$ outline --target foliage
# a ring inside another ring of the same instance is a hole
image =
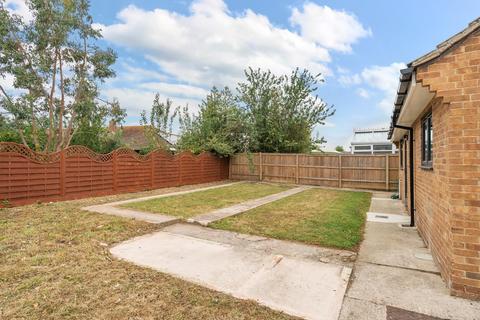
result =
[[[105,127],[104,119],[108,117],[112,119],[115,123],[121,123],[126,115],[125,110],[120,108],[118,101],[114,100],[113,102],[106,105],[100,105],[88,104],[87,107],[81,115],[76,119],[77,127],[72,138],[72,144],[85,146],[99,153],[107,153],[117,148],[121,147],[121,139],[120,132],[110,132],[106,126]]]
[[[344,150],[343,146],[338,145],[337,147],[336,145],[335,151],[340,152],[344,152]]]
[[[270,71],[254,70],[250,68],[245,71],[246,81],[239,84],[237,89],[239,93],[238,99],[248,115],[252,130],[250,134],[252,142],[250,151],[275,152],[307,152],[311,150],[313,145],[323,141],[323,139],[316,139],[312,140],[311,135],[314,126],[324,124],[325,119],[334,114],[334,109],[317,97],[313,95],[317,88],[318,83],[323,81],[319,75],[314,76],[307,70],[301,71],[297,69],[292,72],[290,76],[277,76]]]
[[[179,108],[173,108],[172,101],[168,98],[165,103],[161,102],[158,92],[154,99],[149,116],[144,109],[141,114],[140,124],[144,126],[144,133],[148,141],[148,147],[144,150],[140,153],[147,153],[152,150],[160,148],[167,149],[172,138],[173,125],[179,113]]]
[[[239,152],[307,152],[317,148],[326,141],[322,138],[312,138],[312,131],[314,126],[324,124],[325,119],[334,114],[334,109],[312,94],[317,90],[317,84],[322,81],[319,75],[314,76],[306,70],[301,71],[297,69],[292,72],[290,76],[278,76],[269,71],[256,70],[250,69],[245,71],[246,81],[239,84],[237,88],[238,95],[234,95],[227,87],[222,90],[214,88],[200,106],[199,116],[192,116],[184,110],[180,118],[182,134],[178,145],[180,149],[186,149],[196,153],[203,151],[209,151],[226,156]]]
[[[233,94],[227,87],[221,90],[214,87],[199,107],[200,109],[198,116],[193,117],[188,113],[186,107],[182,113],[180,119],[182,134],[178,142],[179,149],[185,150],[189,150],[195,153],[199,153],[203,151],[208,151],[225,156],[231,155],[237,152],[248,150],[249,142],[249,125],[248,118],[244,110],[239,107]]]
[[[101,37],[100,31],[93,29],[93,21],[89,13],[89,0],[51,0],[47,1],[30,0],[25,1],[34,18],[30,21],[24,21],[18,16],[9,12],[0,0],[0,76],[13,76],[15,89],[12,93],[0,86],[1,99],[0,106],[13,116],[13,122],[22,142],[27,146],[31,141],[36,151],[55,151],[66,147],[74,141],[85,143],[97,138],[102,139],[100,133],[103,122],[99,115],[109,114],[104,109],[112,109],[111,105],[102,106],[97,102],[98,92],[98,84],[110,77],[115,76],[111,66],[116,60],[116,54],[110,49],[102,49],[95,45],[95,41]]]

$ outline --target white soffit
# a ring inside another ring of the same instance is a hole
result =
[[[429,89],[416,82],[416,76],[413,72],[412,78],[408,92],[404,102],[397,120],[396,124],[407,127],[411,127],[415,121],[424,111],[429,102],[432,100],[435,94],[429,91]],[[392,141],[398,141],[402,136],[406,134],[406,130],[397,128],[395,128],[394,133],[392,137]]]

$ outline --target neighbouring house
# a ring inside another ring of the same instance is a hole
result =
[[[120,140],[121,144],[125,146],[138,152],[149,148],[151,145],[153,143],[158,146],[164,147],[165,149],[172,150],[173,146],[171,143],[159,135],[155,135],[151,138],[148,137],[149,126],[137,125],[117,126],[112,121],[109,125],[109,130],[112,132],[116,132],[119,130],[121,130]]]
[[[389,128],[379,128],[377,129],[354,129],[354,134],[352,139],[350,148],[352,154],[388,154],[396,152],[396,148],[394,144],[388,140]]]
[[[400,80],[393,113],[389,137],[399,148],[400,160],[400,195],[411,215],[411,226],[415,225],[431,252],[451,293],[458,296],[480,300],[480,17],[469,24],[467,28],[438,45],[436,49],[409,63],[406,69],[401,70]]]

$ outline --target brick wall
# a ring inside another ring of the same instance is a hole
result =
[[[477,31],[438,58],[424,65],[418,67],[416,71],[417,81],[436,93],[437,101],[432,107],[434,139],[433,172],[420,169],[420,117],[415,124],[415,134],[416,214],[419,230],[425,240],[429,244],[452,294],[469,298],[480,299],[480,33]]]

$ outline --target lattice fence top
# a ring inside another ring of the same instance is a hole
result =
[[[6,142],[0,142],[0,153],[12,153],[19,154],[35,162],[48,163],[52,162],[56,162],[60,160],[60,152],[50,153],[44,153],[36,152],[25,146],[21,144]]]
[[[112,161],[115,155],[118,156],[130,156],[139,161],[148,161],[153,155],[158,154],[173,158],[179,158],[187,157],[193,160],[199,160],[204,157],[213,157],[213,154],[206,152],[196,155],[190,152],[186,151],[175,155],[165,150],[159,149],[152,151],[146,155],[142,155],[131,149],[125,148],[120,148],[106,154],[97,153],[84,146],[77,145],[69,147],[61,151],[50,153],[43,153],[34,151],[24,145],[11,142],[0,142],[0,153],[12,153],[21,155],[35,162],[42,163],[51,163],[60,161],[62,151],[66,158],[75,157],[86,157],[97,162],[105,162]]]

